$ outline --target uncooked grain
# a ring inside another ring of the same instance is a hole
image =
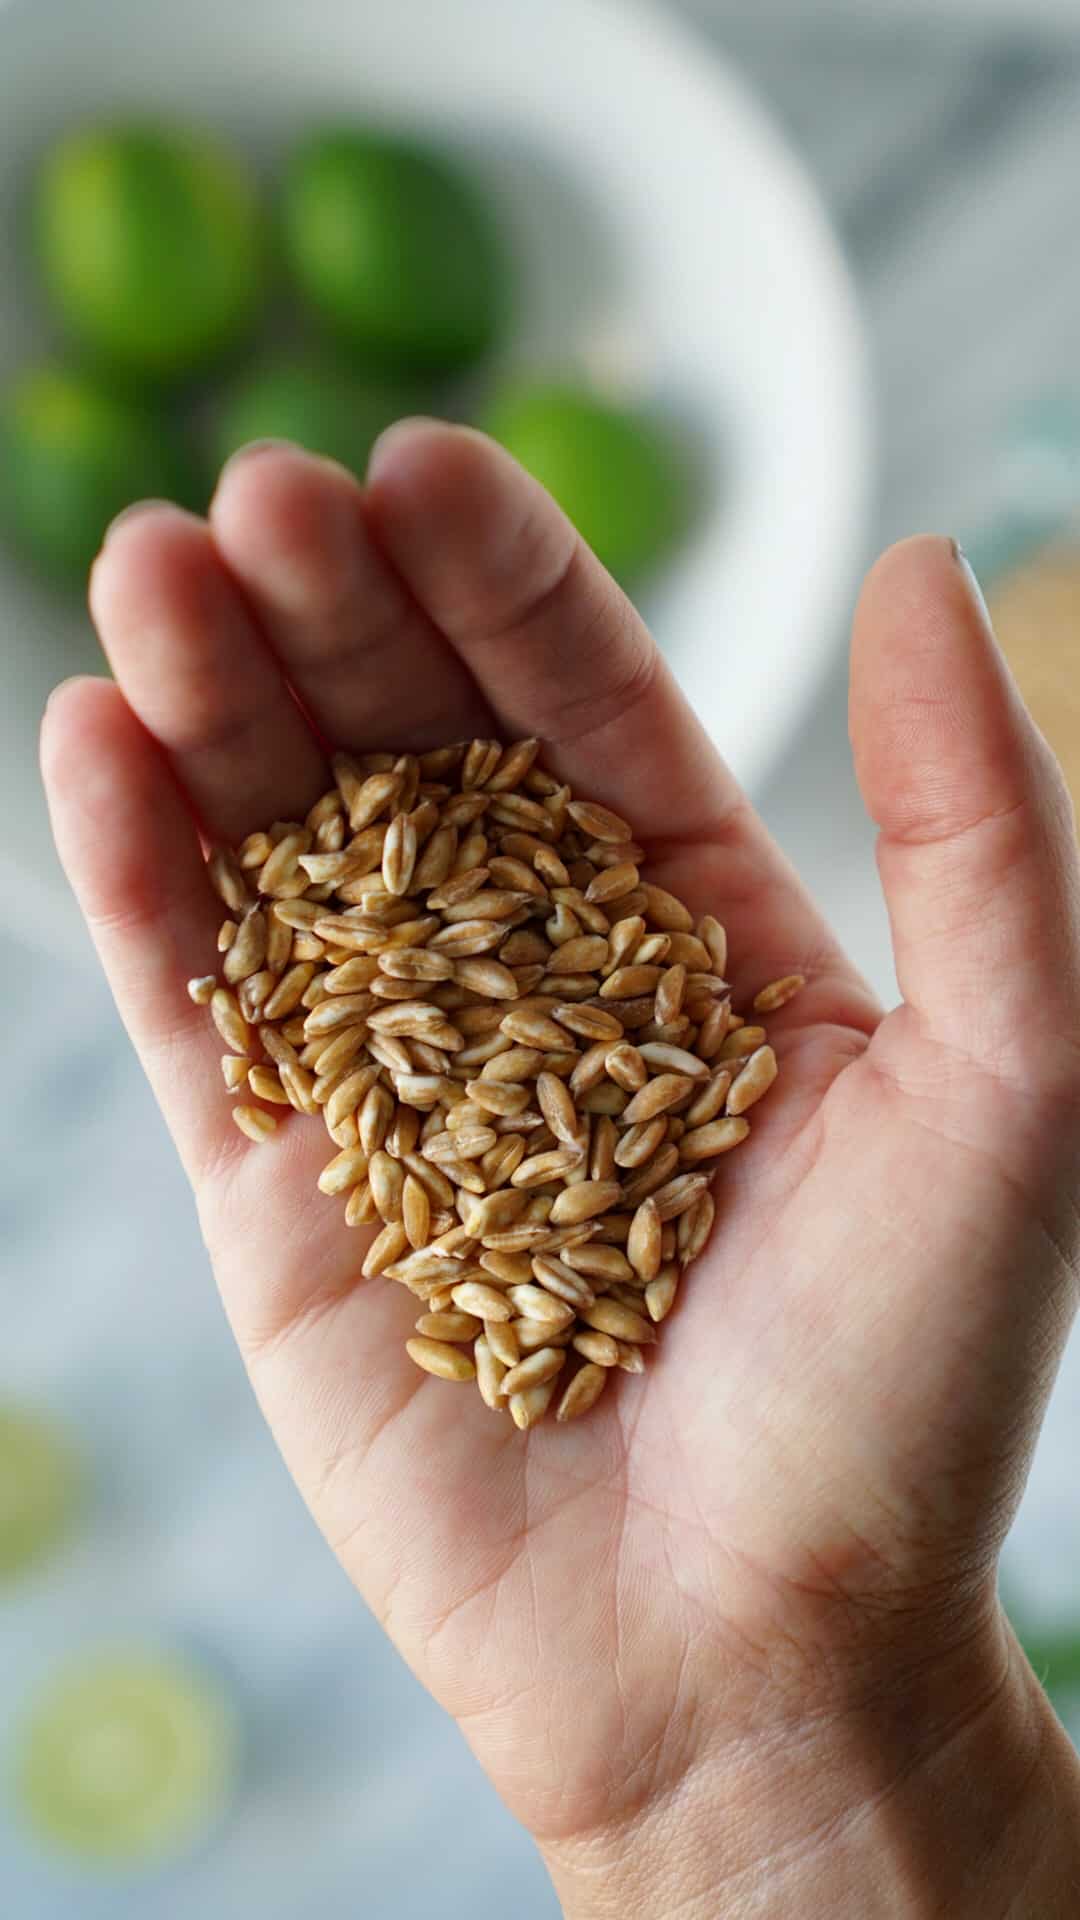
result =
[[[726,930],[713,914],[696,919],[676,896],[641,875],[647,856],[623,818],[601,803],[576,798],[538,763],[538,742],[481,740],[419,754],[335,755],[334,784],[299,822],[280,822],[208,857],[211,882],[230,915],[219,932],[220,974],[195,976],[186,986],[229,1048],[221,1063],[238,1129],[264,1144],[290,1109],[322,1120],[335,1150],[318,1177],[319,1190],[342,1200],[346,1225],[378,1228],[361,1262],[364,1276],[404,1285],[423,1308],[405,1350],[419,1367],[448,1381],[476,1380],[483,1405],[527,1430],[542,1420],[558,1391],[557,1421],[572,1421],[595,1405],[613,1371],[637,1373],[682,1290],[682,1273],[708,1242],[716,1215],[710,1184],[716,1160],[748,1137],[748,1113],[776,1079],[776,1056],[759,1021],[732,1012]],[[754,1016],[782,1008],[805,982],[794,972],[771,981],[753,1000]]]

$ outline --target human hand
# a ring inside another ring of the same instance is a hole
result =
[[[57,840],[125,1019],[187,1167],[227,1311],[273,1434],[327,1539],[416,1672],[453,1716],[511,1808],[541,1843],[570,1912],[719,1913],[742,1914],[767,1884],[773,1912],[801,1911],[836,1820],[937,1776],[942,1752],[997,1754],[1004,1807],[1051,1736],[1029,1700],[996,1607],[995,1570],[1075,1303],[1077,1222],[1073,1177],[1080,1134],[1080,940],[1073,827],[1060,777],[1001,664],[972,581],[947,541],[908,542],[873,570],[856,619],[851,714],[858,778],[876,822],[904,1004],[884,1019],[691,715],[633,611],[540,489],[478,435],[417,422],[383,438],[363,492],[343,471],[290,449],[251,450],[225,469],[207,524],[168,506],[147,505],[117,524],[93,573],[91,606],[117,681],[74,681],[51,700],[42,754]],[[219,909],[206,882],[195,824],[220,840],[304,811],[327,783],[324,746],[419,748],[488,732],[541,735],[552,770],[626,815],[650,853],[650,876],[728,926],[736,1007],[773,976],[804,971],[808,988],[769,1023],[782,1075],[744,1147],[720,1169],[716,1235],[688,1281],[646,1380],[623,1382],[581,1425],[521,1433],[418,1371],[402,1352],[410,1305],[397,1289],[357,1281],[362,1250],[314,1179],[328,1152],[322,1130],[293,1121],[256,1152],[231,1126],[214,1037],[183,983],[211,968]],[[730,673],[740,671],[738,636],[724,636]]]

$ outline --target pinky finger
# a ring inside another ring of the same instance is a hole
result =
[[[51,698],[42,727],[40,760],[59,855],[93,938],[118,1007],[193,1182],[242,1143],[222,1098],[218,1060],[223,1050],[202,1007],[193,1004],[185,991],[186,979],[212,971],[222,910],[208,883],[194,820],[165,758],[111,681],[88,678],[67,681]]]

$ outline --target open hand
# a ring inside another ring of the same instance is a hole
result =
[[[268,1422],[327,1539],[416,1672],[454,1716],[505,1799],[545,1850],[570,1909],[606,1914],[648,1883],[633,1837],[700,1833],[700,1808],[726,1809],[720,1864],[688,1858],[684,1892],[629,1908],[649,1916],[696,1912],[705,1888],[747,1886],[766,1853],[752,1810],[767,1788],[802,1864],[857,1761],[868,1804],[983,1714],[991,1718],[1012,1655],[996,1609],[995,1569],[1075,1303],[1080,1077],[1077,869],[1070,811],[1058,772],[1011,685],[969,574],[945,540],[908,542],[873,570],[855,624],[851,714],[858,778],[877,825],[903,1004],[884,1018],[691,714],[634,611],[541,490],[479,435],[418,421],[383,437],[363,491],[344,471],[289,448],[250,449],[226,468],[207,522],[151,503],[117,523],[93,573],[91,606],[117,682],[76,680],[52,698],[42,752],[57,841],[126,1021],[189,1172],[224,1302]],[[232,1127],[211,1027],[184,982],[213,968],[219,918],[198,845],[302,814],[328,782],[325,744],[405,750],[486,734],[540,734],[551,769],[628,817],[650,854],[649,875],[728,927],[736,1008],[775,975],[805,972],[807,990],[769,1023],[782,1074],[746,1145],[720,1167],[714,1240],[688,1279],[645,1379],[622,1380],[581,1424],[520,1434],[479,1402],[419,1373],[402,1351],[413,1315],[401,1289],[358,1279],[362,1241],[314,1184],[328,1151],[323,1129],[295,1118],[257,1149]],[[728,674],[743,671],[739,634],[717,635]]]

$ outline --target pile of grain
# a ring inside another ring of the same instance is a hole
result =
[[[335,756],[334,784],[301,823],[281,822],[209,857],[209,875],[230,913],[219,934],[224,980],[208,975],[188,983],[229,1049],[221,1061],[226,1086],[266,1104],[237,1103],[234,1120],[253,1141],[272,1137],[280,1107],[322,1118],[337,1150],[319,1178],[321,1192],[342,1197],[349,1226],[380,1225],[361,1270],[405,1285],[425,1306],[406,1349],[420,1367],[450,1381],[476,1380],[486,1405],[532,1427],[559,1393],[556,1418],[570,1420],[595,1404],[614,1369],[640,1373],[685,1271],[712,1231],[711,1164],[749,1134],[748,1112],[777,1076],[764,1028],[731,1011],[723,927],[640,877],[644,852],[618,815],[573,793],[537,765],[538,742],[473,741],[419,755]],[[779,1008],[803,983],[794,975],[759,992],[755,1012]]]

